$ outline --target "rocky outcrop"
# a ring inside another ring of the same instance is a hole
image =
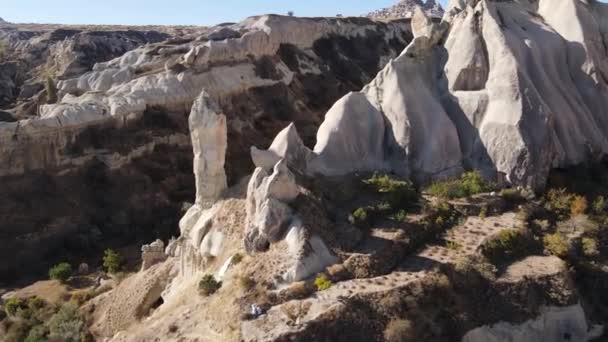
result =
[[[583,310],[580,305],[565,307],[548,307],[544,311],[538,318],[531,320],[519,325],[515,325],[507,323],[501,323],[488,327],[484,327],[478,328],[467,333],[463,338],[463,342],[479,342],[483,341],[496,342],[518,341],[525,342],[540,341],[538,340],[556,341],[564,339],[575,341],[589,341],[601,336],[602,332],[602,327],[589,327]]]
[[[442,6],[436,0],[427,0],[423,2],[422,0],[400,0],[398,3],[390,7],[377,10],[367,14],[367,17],[378,19],[390,19],[409,18],[413,17],[415,10],[418,8],[422,9],[430,17],[440,19],[444,13]]]
[[[412,20],[414,39],[399,57],[390,62],[361,92],[347,95],[328,112],[317,136],[317,145],[309,156],[305,172],[311,174],[338,175],[383,168],[420,182],[451,176],[467,168],[478,169],[488,177],[503,179],[512,184],[540,188],[544,187],[550,168],[569,166],[603,157],[608,153],[607,119],[603,109],[608,98],[606,83],[606,51],[600,46],[604,40],[605,5],[597,3],[590,4],[576,0],[540,1],[537,8],[521,2],[470,1],[452,1],[448,12],[441,23],[436,24],[418,8]],[[567,25],[560,19],[567,13],[574,14],[573,22]],[[366,122],[366,126],[357,127],[353,122]]]
[[[328,108],[341,96],[364,85],[392,58],[397,55],[411,38],[409,24],[403,22],[384,24],[362,18],[308,19],[273,16],[252,17],[239,24],[223,25],[159,43],[152,43],[130,51],[117,58],[92,65],[93,70],[73,79],[57,81],[60,103],[41,107],[39,117],[16,121],[13,108],[0,125],[0,192],[0,214],[4,219],[0,227],[7,241],[23,234],[29,238],[19,239],[18,254],[7,248],[0,273],[40,257],[40,246],[51,255],[72,235],[72,229],[80,229],[86,236],[89,226],[111,235],[120,233],[125,226],[135,227],[131,232],[149,241],[174,235],[182,203],[194,199],[191,161],[193,148],[187,119],[194,103],[204,89],[217,107],[212,112],[226,116],[225,176],[227,185],[233,185],[256,169],[248,153],[252,145],[268,147],[272,137],[291,121],[295,122],[306,145],[314,144],[314,134]],[[208,177],[221,177],[220,168],[212,170],[201,166],[198,186],[217,185],[218,194],[223,186]],[[33,202],[14,200],[27,193],[47,204],[34,216],[28,208]],[[206,147],[200,149],[200,162],[209,164],[211,156]],[[202,129],[198,143],[207,144],[210,136]],[[57,224],[64,229],[54,228],[53,239],[43,234]],[[10,31],[27,39],[24,31]],[[50,266],[36,262],[44,272]],[[32,93],[37,94],[43,89],[32,87]],[[69,225],[55,223],[60,218]],[[63,37],[67,40],[80,34]]]
[[[164,261],[167,257],[167,254],[165,252],[165,247],[163,241],[159,239],[158,239],[150,244],[143,245],[141,249],[142,254],[141,257],[142,261],[142,265],[141,270],[144,271],[154,265]]]
[[[227,188],[227,182],[224,167],[227,144],[227,133],[226,116],[221,113],[219,108],[204,90],[199,97],[194,103],[189,119],[190,136],[191,136],[194,153],[194,171],[196,183],[196,200],[195,205],[203,207],[210,207],[214,202],[218,200],[221,194]]]

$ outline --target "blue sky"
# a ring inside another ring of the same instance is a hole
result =
[[[68,24],[113,24],[136,25],[152,24],[165,25],[208,25],[231,21],[237,21],[251,15],[269,13],[285,14],[291,9],[297,16],[330,16],[339,13],[345,15],[360,15],[375,9],[389,6],[399,0],[234,0],[72,0],[1,0],[0,17],[11,22],[61,23]],[[447,0],[440,0],[443,4]]]

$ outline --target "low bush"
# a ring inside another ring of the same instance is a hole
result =
[[[4,307],[5,311],[8,316],[15,316],[18,310],[25,307],[25,303],[23,299],[14,297],[6,300]]]
[[[545,201],[545,209],[554,214],[557,220],[562,221],[566,219],[570,216],[571,212],[571,204],[575,196],[569,193],[564,187],[559,189],[550,189],[545,196],[544,203]]]
[[[103,266],[108,273],[112,273],[113,274],[119,272],[121,268],[122,262],[122,258],[119,253],[111,249],[106,249],[104,252],[103,262]]]
[[[588,204],[586,198],[582,196],[574,196],[571,203],[570,207],[571,217],[573,217],[585,214],[587,210],[588,206]]]
[[[78,342],[84,339],[86,335],[84,318],[80,314],[76,304],[69,302],[61,306],[61,307],[51,318],[48,324],[51,338],[67,342]]]
[[[546,252],[553,255],[563,258],[567,256],[570,249],[570,245],[567,239],[563,234],[559,233],[555,233],[544,236],[543,241]]]
[[[417,200],[418,195],[412,183],[408,181],[394,179],[386,175],[373,174],[375,175],[371,178],[363,182],[370,187],[376,192],[385,195],[390,207],[394,209],[407,207]]]
[[[369,217],[367,209],[363,208],[358,208],[349,216],[349,221],[353,224],[359,227],[366,227],[369,223]]]
[[[584,256],[589,257],[595,257],[599,255],[598,242],[596,239],[587,237],[582,239],[581,244],[582,242],[582,251]]]
[[[204,276],[203,277],[199,283],[199,293],[204,296],[209,296],[213,294],[219,290],[221,288],[222,284],[215,279],[213,275],[208,274]]]
[[[65,262],[53,266],[48,272],[50,279],[57,280],[63,283],[66,282],[71,275],[72,273],[72,268],[70,264]]]
[[[390,218],[398,222],[407,222],[408,213],[404,210],[400,210]]]
[[[238,265],[241,261],[242,263],[243,258],[244,258],[242,254],[238,253],[234,254],[231,260],[231,264],[234,265]]]
[[[312,290],[307,286],[306,282],[294,282],[288,287],[287,291],[289,299],[302,299],[307,297],[311,294]]]
[[[28,334],[24,342],[44,342],[48,341],[47,336],[47,332],[46,328],[42,325],[37,325],[30,329]]]
[[[426,190],[432,195],[438,197],[451,199],[456,198],[468,197],[477,194],[493,190],[494,186],[484,180],[480,173],[476,171],[471,171],[463,174],[459,179],[435,182]]]
[[[403,319],[392,319],[388,324],[385,329],[384,335],[385,341],[390,342],[403,342],[412,341],[416,338],[415,333],[414,326],[411,321]]]
[[[527,237],[523,231],[516,229],[502,230],[497,236],[491,239],[482,246],[482,254],[494,263],[498,263],[502,261],[509,261],[521,256],[527,252],[529,245]]]
[[[255,287],[255,282],[253,278],[249,276],[242,276],[240,277],[239,278],[239,284],[242,290],[243,289],[245,291],[249,291]]]
[[[315,286],[317,289],[317,291],[323,291],[329,289],[333,284],[331,280],[324,274],[321,274],[316,277],[314,282]]]
[[[606,207],[607,205],[606,200],[604,196],[599,196],[593,201],[592,206],[592,210],[595,215],[605,215],[606,213]]]
[[[462,249],[462,245],[455,241],[447,241],[446,244],[446,248],[450,250],[457,251],[461,249]]]

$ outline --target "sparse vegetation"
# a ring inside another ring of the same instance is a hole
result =
[[[576,216],[585,214],[587,210],[588,204],[586,198],[582,196],[574,196],[571,203],[570,207],[571,217],[575,217]]]
[[[398,222],[406,222],[407,220],[408,213],[404,210],[400,210],[390,218]]]
[[[54,266],[50,269],[48,274],[50,279],[57,280],[63,283],[66,282],[71,275],[72,273],[72,268],[70,264],[65,262],[64,262]]]
[[[582,251],[584,256],[589,257],[595,257],[599,255],[598,243],[597,240],[592,238],[587,237],[582,239],[581,244],[582,242]]]
[[[567,219],[570,215],[571,211],[570,207],[574,197],[572,194],[568,193],[564,187],[559,189],[552,189],[548,191],[545,197],[545,209],[553,213],[556,217],[556,219],[561,221]]]
[[[411,321],[403,319],[393,319],[387,325],[384,333],[385,341],[390,342],[404,342],[411,341],[415,338],[414,327]]]
[[[450,250],[457,251],[461,249],[462,247],[462,245],[455,241],[447,241],[446,244],[446,248],[448,248]]]
[[[550,254],[563,258],[567,256],[569,252],[570,248],[569,242],[563,234],[559,233],[555,233],[544,236],[543,240],[545,249]]]
[[[14,298],[9,298],[5,303],[4,305],[5,311],[8,316],[15,316],[17,312],[20,308],[24,307],[25,303],[21,298],[12,297]]]
[[[199,293],[204,296],[209,296],[213,294],[219,290],[221,288],[222,284],[215,279],[213,275],[208,274],[204,276],[203,277],[199,283]]]
[[[321,274],[316,277],[314,282],[315,286],[317,289],[317,291],[323,291],[329,289],[333,284],[331,280],[324,274]]]
[[[604,196],[599,196],[593,201],[592,206],[592,210],[595,215],[605,215],[606,207],[606,200]]]
[[[232,265],[237,265],[242,262],[243,258],[244,258],[242,254],[238,253],[237,253],[233,255],[231,262]]]
[[[366,227],[369,223],[369,218],[368,214],[367,209],[363,208],[357,208],[351,215],[349,219],[351,223],[359,227]]]
[[[114,274],[120,271],[121,266],[122,262],[122,259],[119,253],[111,249],[106,249],[104,253],[103,261],[103,265],[105,269],[108,273]]]
[[[85,338],[85,321],[78,311],[78,307],[73,303],[69,302],[61,306],[61,307],[56,314],[52,316],[48,324],[51,338],[67,342],[79,342]]]
[[[243,289],[245,291],[249,291],[255,287],[255,282],[253,278],[249,276],[242,276],[240,277],[239,278],[239,284],[242,290]]]
[[[312,291],[306,283],[306,282],[301,281],[303,282],[295,282],[290,285],[287,290],[287,294],[290,300],[291,299],[302,299],[308,297],[311,293]]]
[[[417,200],[417,193],[411,182],[394,179],[386,175],[374,174],[371,178],[364,181],[364,183],[370,187],[376,192],[385,195],[390,208],[395,209],[404,208],[409,206]]]
[[[426,190],[432,195],[438,197],[450,199],[457,198],[468,197],[477,194],[490,191],[494,188],[491,184],[485,181],[479,172],[475,171],[471,171],[463,174],[459,179],[435,182]]]
[[[525,233],[521,230],[517,229],[502,230],[496,237],[491,239],[482,246],[482,254],[494,263],[498,263],[502,261],[512,260],[526,253],[529,246],[528,240]]]

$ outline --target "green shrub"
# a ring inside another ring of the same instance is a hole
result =
[[[598,215],[602,215],[606,214],[605,210],[606,208],[606,201],[604,196],[598,196],[594,201],[592,205],[592,210],[594,214]]]
[[[222,284],[215,279],[213,275],[208,274],[204,276],[203,277],[199,283],[199,293],[204,296],[209,296],[213,294],[218,290],[221,288]]]
[[[554,233],[556,234],[551,234],[547,235],[543,238],[544,246],[546,251],[551,254],[562,258],[567,256],[569,252],[570,248],[569,242],[563,234],[559,233]]]
[[[394,220],[400,222],[407,222],[408,217],[408,213],[404,210],[400,210],[391,217]]]
[[[50,279],[57,280],[63,283],[64,282],[71,276],[72,272],[72,268],[70,264],[65,262],[64,262],[54,266],[50,269],[48,274]]]
[[[482,246],[482,254],[495,263],[502,261],[512,260],[526,253],[528,245],[528,240],[525,234],[520,230],[514,229],[502,230],[496,237],[491,239]]]
[[[461,249],[462,247],[462,245],[455,241],[447,241],[446,244],[446,248],[448,248],[450,250],[457,251]]]
[[[50,319],[48,324],[51,338],[67,342],[79,342],[85,335],[85,321],[78,311],[78,307],[73,303],[69,302],[61,306],[61,308]]]
[[[24,307],[25,307],[25,305],[24,301],[20,298],[12,297],[14,298],[9,298],[5,303],[4,305],[5,311],[8,316],[15,316],[18,310]]]
[[[583,254],[587,257],[595,257],[599,255],[598,243],[596,239],[586,237],[582,239],[582,248]]]
[[[48,341],[46,337],[47,332],[45,327],[42,325],[37,325],[30,329],[26,339],[25,338],[24,342],[44,342]]]
[[[317,289],[317,291],[323,291],[328,289],[332,286],[332,282],[325,274],[321,274],[316,277],[314,282],[315,286]]]
[[[560,189],[552,189],[548,191],[545,197],[545,209],[551,212],[556,216],[559,221],[567,219],[570,215],[571,211],[571,204],[574,198],[572,194],[568,193],[564,187]]]
[[[349,219],[351,223],[357,226],[362,227],[367,226],[369,223],[369,216],[367,210],[364,208],[357,208],[351,215]]]
[[[387,325],[384,333],[385,341],[390,342],[400,342],[415,341],[415,333],[414,326],[411,321],[402,319],[393,319]]]
[[[490,191],[494,188],[492,185],[484,180],[480,173],[476,171],[471,171],[463,174],[459,179],[453,180],[441,181],[433,183],[427,190],[431,195],[438,197],[451,199],[455,198],[468,197],[477,194]]]
[[[391,208],[403,208],[410,205],[417,200],[417,193],[412,183],[408,181],[398,180],[392,178],[387,175],[383,175],[374,174],[372,178],[364,181],[364,183],[371,187],[375,192],[386,195],[387,200]]]
[[[115,273],[119,272],[121,267],[122,261],[120,254],[115,251],[111,249],[107,249],[104,253],[103,261],[103,265],[107,272],[111,273]]]
[[[231,263],[232,265],[236,265],[243,261],[243,255],[239,253],[235,253],[237,254],[234,254],[231,260]]]

